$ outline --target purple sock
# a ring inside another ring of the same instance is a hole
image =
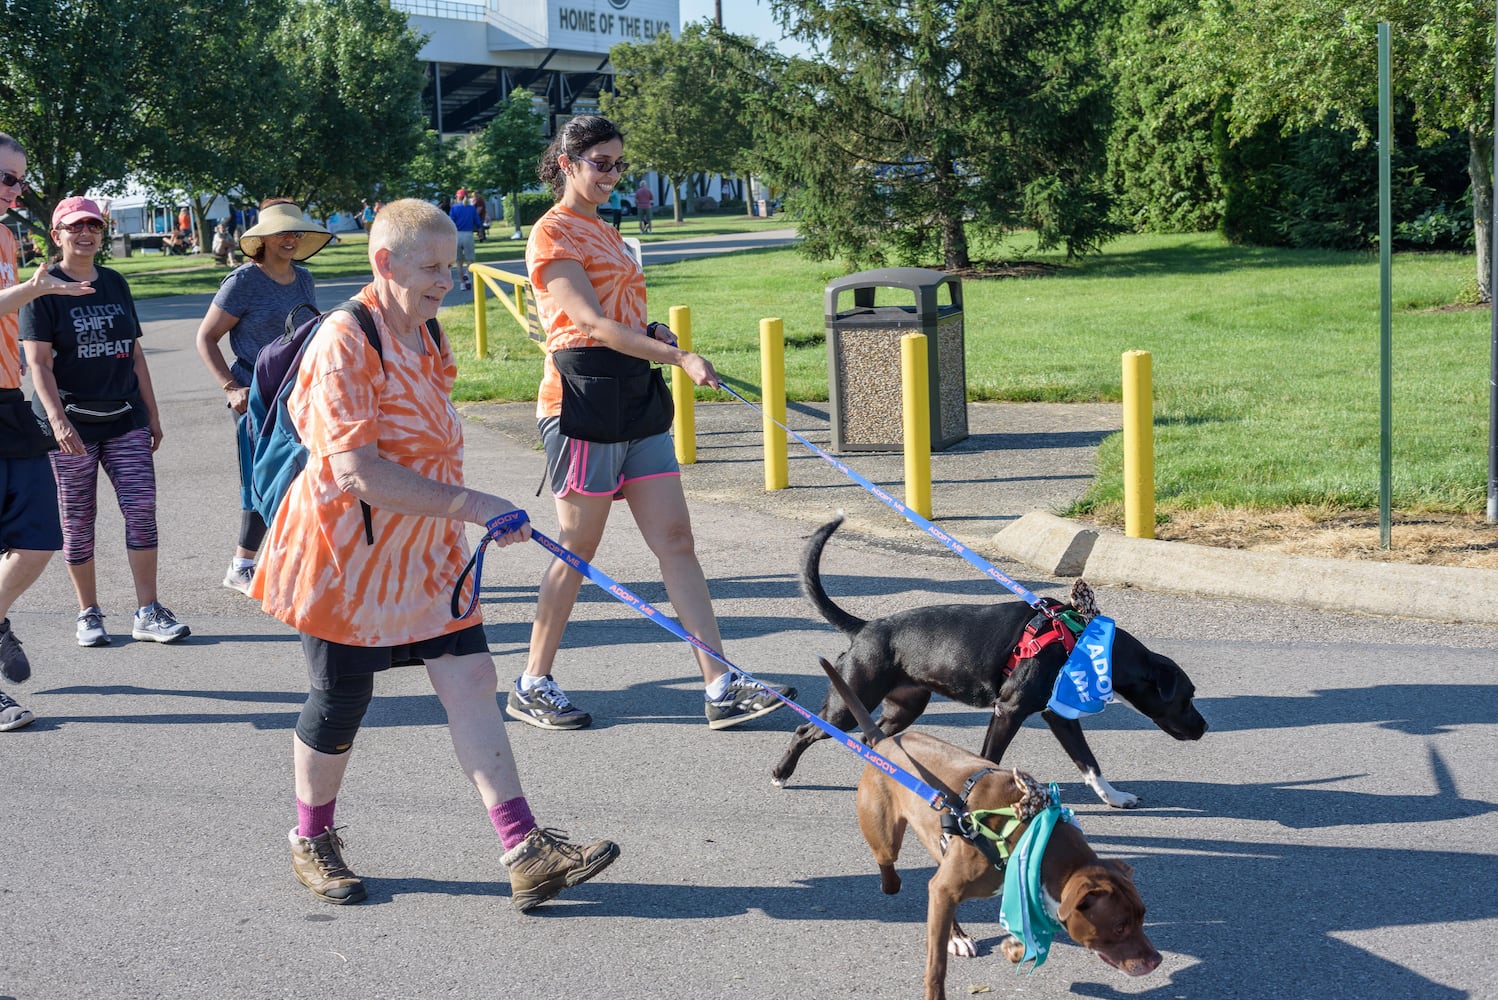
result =
[[[514,798],[497,805],[489,810],[489,815],[506,851],[521,843],[537,825],[526,800],[523,796]]]
[[[297,799],[298,825],[298,836],[312,838],[322,835],[325,831],[333,826],[336,797],[325,804],[316,806],[310,806]]]

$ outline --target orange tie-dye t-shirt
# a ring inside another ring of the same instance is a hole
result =
[[[13,310],[0,316],[0,389],[18,389],[21,385],[20,354],[18,312]],[[14,236],[8,228],[0,226],[0,290],[18,285],[17,244]]]
[[[470,626],[473,619],[453,620],[450,611],[451,591],[469,554],[463,522],[451,518],[408,515],[372,507],[373,546],[367,543],[360,502],[335,484],[330,456],[377,442],[379,456],[443,483],[462,485],[463,438],[460,419],[449,398],[457,370],[445,337],[439,354],[422,328],[423,353],[405,346],[387,330],[370,285],[357,296],[374,314],[383,352],[383,366],[353,316],[341,312],[332,315],[314,337],[304,357],[287,406],[309,452],[307,466],[292,485],[268,533],[252,590],[266,612],[300,631],[328,641],[364,647],[394,646],[432,638]]]
[[[557,203],[533,227],[526,249],[526,262],[535,294],[539,319],[546,336],[547,357],[538,394],[537,419],[561,414],[561,379],[550,356],[553,351],[571,347],[598,346],[598,342],[582,334],[572,320],[547,291],[545,265],[558,259],[579,261],[589,278],[604,316],[643,332],[647,321],[645,282],[641,269],[618,231],[597,216],[582,216]]]

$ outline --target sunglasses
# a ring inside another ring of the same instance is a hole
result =
[[[272,239],[277,239],[283,237],[290,237],[299,240],[305,236],[305,233],[301,231],[284,231],[272,234],[267,238]]]
[[[23,177],[19,176],[8,171],[0,171],[0,185],[20,188],[23,193],[29,189],[29,187]]]
[[[74,223],[57,226],[59,230],[72,234],[77,234],[85,232],[100,233],[104,230],[104,223],[97,220],[87,220]]]
[[[621,174],[628,171],[630,166],[629,161],[623,160],[617,160],[610,164],[602,163],[586,157],[579,156],[576,158],[590,164],[601,173],[611,173]]]

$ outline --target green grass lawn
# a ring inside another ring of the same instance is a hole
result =
[[[1267,508],[1306,504],[1333,509],[1378,506],[1379,370],[1378,268],[1376,255],[1234,247],[1212,234],[1125,237],[1094,258],[1071,263],[1022,245],[994,250],[993,256],[1061,265],[1051,277],[964,280],[963,295],[968,391],[970,400],[1112,401],[1121,399],[1121,354],[1131,349],[1151,352],[1154,383],[1157,510],[1161,512],[1215,506]],[[1394,268],[1393,490],[1399,510],[1480,512],[1485,506],[1490,313],[1485,309],[1449,308],[1473,282],[1471,257],[1432,254],[1396,256]],[[759,382],[758,321],[767,316],[785,321],[787,392],[792,400],[825,400],[828,393],[823,288],[846,271],[829,262],[808,262],[790,250],[768,250],[648,268],[652,318],[664,319],[672,304],[691,307],[695,347],[738,387]],[[541,355],[500,306],[490,304],[490,356],[473,359],[471,307],[444,310],[443,319],[460,354],[459,399],[533,400]],[[1114,435],[1099,449],[1100,476],[1077,510],[1106,518],[1122,506],[1122,438]],[[699,389],[701,399],[731,397]]]

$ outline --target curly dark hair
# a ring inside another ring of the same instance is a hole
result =
[[[611,120],[598,115],[581,115],[570,120],[558,131],[543,154],[538,167],[538,174],[541,180],[550,186],[555,199],[561,198],[565,188],[565,174],[559,163],[559,156],[565,154],[572,158],[581,156],[594,146],[617,138],[623,140],[624,134]]]

